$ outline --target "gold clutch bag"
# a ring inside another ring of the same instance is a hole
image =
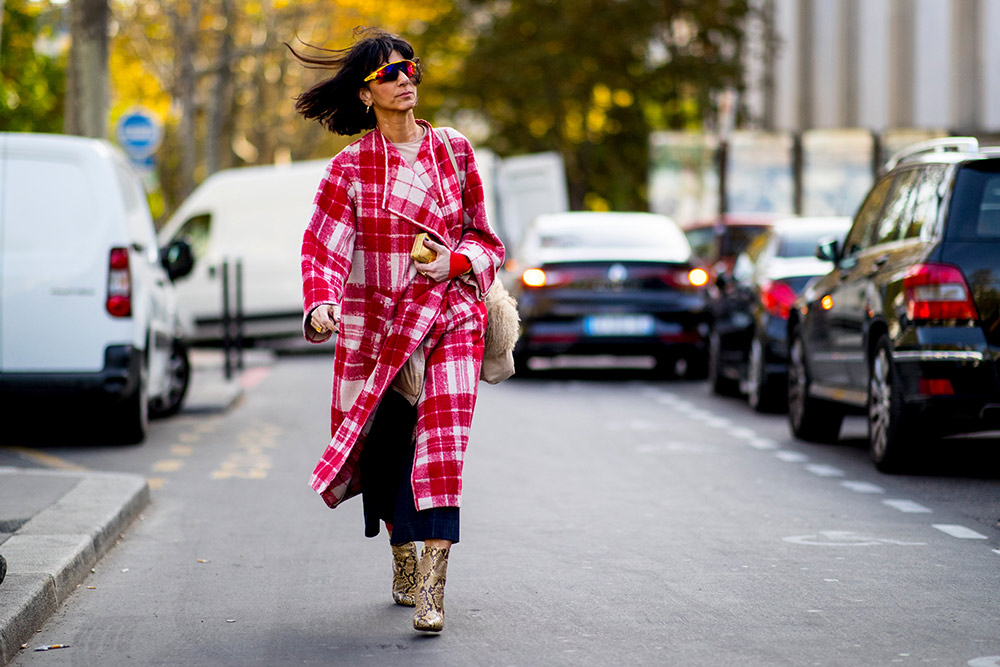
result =
[[[426,232],[422,232],[416,235],[411,251],[411,258],[422,263],[428,263],[434,260],[438,256],[435,252],[429,248],[425,247],[422,242],[430,236]]]

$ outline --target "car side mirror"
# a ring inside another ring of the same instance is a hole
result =
[[[839,259],[839,241],[834,238],[822,240],[817,247],[815,255],[818,259],[826,261],[832,262],[836,265]]]
[[[193,268],[194,264],[194,257],[190,244],[186,241],[177,239],[161,250],[161,261],[171,281],[185,276],[189,274]]]

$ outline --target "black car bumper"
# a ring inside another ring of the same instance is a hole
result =
[[[143,351],[128,345],[117,345],[106,347],[104,369],[91,373],[0,373],[0,394],[5,400],[49,398],[73,398],[81,401],[114,402],[133,394],[140,378]]]
[[[941,434],[991,430],[1000,427],[1000,375],[998,371],[1000,352],[989,352],[962,350],[934,350],[900,351],[894,352],[894,363],[899,375],[904,402],[914,416],[918,416],[927,427]]]

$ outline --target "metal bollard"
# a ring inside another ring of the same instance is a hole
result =
[[[230,300],[229,277],[229,264],[228,259],[224,259],[222,263],[222,340],[224,359],[224,378],[229,381],[232,377],[232,373],[230,349],[232,344],[231,335]]]

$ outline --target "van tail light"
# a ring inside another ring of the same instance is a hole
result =
[[[107,311],[114,317],[129,317],[131,313],[131,280],[129,268],[129,253],[127,248],[116,247],[111,249],[110,255],[106,307]]]
[[[978,312],[971,298],[968,286],[962,273],[957,267],[941,264],[919,264],[910,268],[904,276],[904,288],[907,317],[911,320],[978,320]]]
[[[771,315],[777,317],[787,320],[797,295],[793,289],[787,284],[782,282],[769,280],[762,282],[760,295],[761,303],[766,311]]]

